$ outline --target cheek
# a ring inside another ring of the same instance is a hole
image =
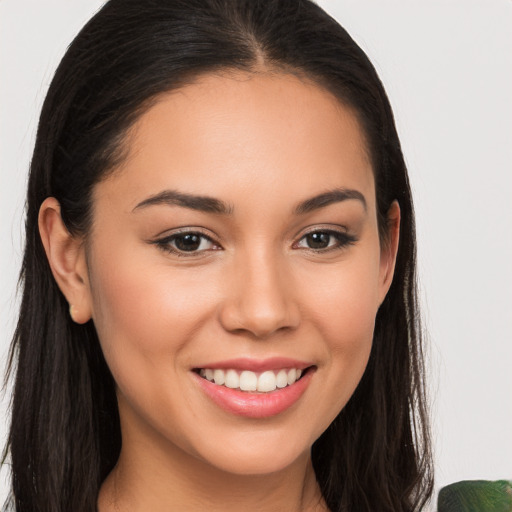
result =
[[[137,254],[133,251],[130,258],[118,258],[114,264],[105,264],[93,268],[91,274],[93,278],[94,321],[104,355],[117,386],[120,411],[126,423],[136,425],[142,418],[157,430],[180,439],[181,434],[166,419],[179,417],[187,407],[186,398],[189,394],[188,379],[183,379],[187,365],[189,352],[195,345],[195,335],[212,314],[212,309],[215,302],[215,281],[204,276],[204,271],[180,272],[165,265],[152,265],[144,258],[137,259]],[[189,415],[195,414],[191,409]]]
[[[309,290],[309,320],[320,332],[324,343],[323,347],[326,364],[322,372],[323,393],[319,399],[318,407],[324,412],[329,424],[344,407],[354,392],[366,368],[372,347],[375,319],[378,308],[379,259],[374,256],[374,251],[360,254],[360,258],[352,258],[330,268],[326,267],[323,271],[323,278],[314,281],[318,284]]]
[[[121,379],[123,373],[145,366],[144,370],[151,370],[150,366],[166,361],[172,365],[178,366],[182,350],[193,337],[193,333],[206,321],[214,303],[213,286],[205,287],[206,278],[199,272],[176,272],[164,265],[151,265],[141,257],[138,261],[136,252],[131,257],[117,258],[115,263],[96,265],[91,270],[93,297],[94,321],[105,356],[113,374]]]
[[[332,351],[343,350],[347,355],[353,352],[358,352],[361,345],[371,344],[375,319],[379,304],[379,262],[370,252],[368,257],[354,258],[339,265],[335,268],[325,268],[323,276],[318,276],[315,280],[315,286],[310,287],[307,292],[311,306],[310,311],[314,321],[323,331],[324,339],[328,340]]]

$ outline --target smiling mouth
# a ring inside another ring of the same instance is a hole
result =
[[[257,372],[247,370],[241,371],[233,369],[219,369],[201,368],[195,370],[201,377],[216,385],[240,391],[262,393],[269,393],[278,389],[282,389],[292,385],[304,376],[311,367],[303,369],[297,368],[287,368]]]

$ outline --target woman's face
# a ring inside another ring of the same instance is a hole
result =
[[[87,248],[89,303],[106,360],[117,384],[124,448],[137,447],[191,458],[235,474],[261,474],[281,470],[306,453],[348,401],[363,374],[370,353],[375,317],[393,276],[394,253],[379,244],[373,175],[363,135],[354,114],[321,88],[289,75],[207,75],[194,84],[163,96],[138,121],[127,140],[128,156],[117,172],[96,186],[93,201],[93,227]]]

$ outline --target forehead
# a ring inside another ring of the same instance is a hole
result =
[[[372,202],[374,194],[374,180],[364,135],[353,111],[324,89],[313,83],[289,74],[252,74],[233,73],[222,75],[207,75],[180,89],[161,95],[133,126],[126,140],[127,156],[117,172],[97,188],[122,195],[127,207],[134,207],[142,197],[169,188],[221,197],[225,200],[235,202],[244,194],[250,197],[260,193],[267,197],[273,191],[297,198],[341,186],[360,189]]]

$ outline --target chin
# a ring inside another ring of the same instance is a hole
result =
[[[234,475],[245,476],[251,475],[254,476],[262,476],[277,473],[291,466],[305,454],[303,453],[296,453],[292,454],[267,451],[263,452],[251,454],[235,454],[231,452],[225,456],[209,461],[211,465],[213,465],[220,470]]]
[[[295,436],[289,430],[280,432],[278,427],[266,429],[258,430],[253,429],[223,438],[223,436],[216,437],[217,442],[213,445],[201,446],[197,452],[197,456],[208,464],[217,468],[222,471],[237,475],[265,475],[279,472],[291,466],[304,457],[308,457],[314,440],[306,437],[303,432],[297,432],[299,436]]]

